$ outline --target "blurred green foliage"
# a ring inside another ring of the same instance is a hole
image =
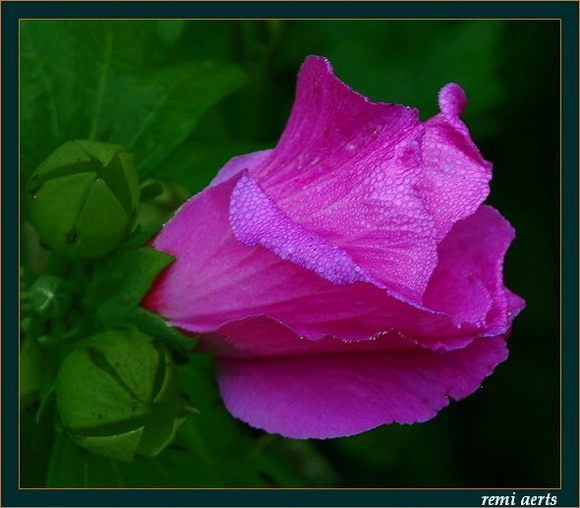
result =
[[[27,135],[22,137],[22,169],[24,177],[58,146],[72,139],[93,139],[122,145],[129,151],[139,153],[138,171],[141,176],[150,173],[168,153],[185,139],[204,110],[243,82],[246,78],[240,68],[221,61],[188,59],[175,65],[165,65],[163,58],[184,26],[154,21],[133,22],[113,21],[30,21],[25,24],[22,31],[21,78],[24,106],[21,110],[22,128]]]
[[[292,103],[297,69],[309,53],[329,57],[339,78],[374,101],[397,102],[420,109],[423,120],[437,111],[437,92],[446,82],[456,82],[465,88],[469,102],[464,118],[484,156],[495,164],[490,203],[500,209],[516,228],[518,236],[504,266],[507,285],[527,300],[527,307],[516,321],[509,343],[511,354],[476,394],[443,410],[432,422],[409,426],[389,425],[355,437],[317,442],[293,441],[257,433],[230,418],[224,411],[210,376],[211,366],[205,358],[193,358],[177,370],[193,406],[201,409],[182,426],[175,444],[157,458],[141,458],[130,464],[111,464],[110,459],[91,456],[49,426],[36,424],[28,409],[22,413],[22,486],[41,486],[47,478],[50,486],[315,486],[364,487],[556,487],[559,482],[559,27],[558,21],[446,20],[326,21],[26,21],[22,22],[21,83],[22,174],[23,182],[50,152],[69,139],[89,138],[126,145],[135,155],[139,174],[180,185],[188,195],[203,189],[229,157],[274,146],[283,128]],[[24,225],[22,257],[34,265],[38,248]],[[85,465],[77,471],[61,468],[71,460]],[[47,445],[57,435],[54,450]],[[51,417],[48,409],[41,422]]]

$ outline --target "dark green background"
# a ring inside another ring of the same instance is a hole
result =
[[[327,55],[340,78],[375,101],[396,102],[420,108],[423,120],[436,112],[436,92],[447,82],[454,81],[465,87],[470,105],[463,116],[484,156],[495,164],[490,203],[499,208],[519,233],[504,266],[507,285],[527,300],[527,307],[516,321],[510,341],[511,356],[476,394],[443,410],[437,418],[421,425],[384,427],[353,438],[318,442],[316,446],[336,472],[331,487],[454,487],[557,488],[560,482],[559,353],[559,21],[385,21],[291,21],[277,22],[199,21],[177,22],[168,49],[150,60],[151,70],[196,59],[226,61],[241,66],[251,77],[246,85],[206,112],[189,138],[155,171],[165,179],[178,181],[192,193],[202,189],[229,156],[275,145],[291,106],[297,69],[307,54]]]

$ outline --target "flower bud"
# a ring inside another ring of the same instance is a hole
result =
[[[178,428],[184,420],[185,404],[179,393],[179,388],[169,353],[165,347],[154,342],[152,338],[135,330],[108,331],[95,335],[66,357],[61,366],[56,383],[57,406],[63,426],[79,445],[95,453],[124,461],[131,461],[135,454],[154,456],[161,452],[172,440]]]
[[[96,258],[110,253],[132,229],[139,200],[138,182],[132,156],[120,146],[91,141],[80,140],[67,142],[50,155],[37,169],[30,179],[27,190],[30,197],[29,206],[29,218],[37,230],[43,242],[60,254],[74,258]]]
[[[38,278],[30,288],[30,302],[32,310],[40,316],[49,319],[54,319],[64,316],[70,308],[72,304],[72,295],[69,289],[69,285],[66,280],[60,277],[47,275]]]

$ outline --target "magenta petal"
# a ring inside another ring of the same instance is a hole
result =
[[[473,215],[457,223],[439,246],[439,262],[425,294],[424,303],[432,309],[448,313],[458,326],[465,322],[473,323],[482,327],[481,335],[500,335],[509,327],[514,316],[514,309],[510,308],[507,290],[503,283],[503,261],[508,248],[515,236],[513,228],[496,210],[488,206],[481,206]]]
[[[509,319],[512,320],[524,309],[525,305],[525,300],[512,292],[508,290],[506,290],[507,299],[508,303],[508,307],[507,314]]]
[[[490,191],[488,183],[491,178],[492,165],[481,157],[478,149],[471,139],[467,128],[459,117],[467,102],[464,92],[458,85],[452,83],[445,86],[439,94],[440,113],[425,123],[425,133],[422,141],[424,176],[421,186],[435,222],[438,240],[443,239],[455,222],[473,213],[485,199]]]
[[[172,325],[201,336],[199,350],[216,355],[220,388],[229,411],[251,425],[292,438],[325,438],[352,435],[390,422],[411,423],[431,419],[451,398],[459,399],[473,392],[507,355],[505,342],[514,316],[523,308],[524,301],[504,287],[502,263],[515,232],[497,211],[481,204],[487,195],[492,165],[482,158],[460,117],[467,101],[462,89],[453,83],[443,88],[439,96],[440,113],[421,125],[416,111],[402,106],[370,102],[337,79],[325,58],[308,57],[300,72],[296,100],[286,129],[275,149],[233,158],[223,168],[209,187],[186,203],[155,239],[154,246],[175,256],[176,260],[162,273],[142,305],[166,318]]]
[[[342,264],[344,277],[361,278],[357,268],[340,249],[295,225],[282,215],[252,183],[247,174],[242,173],[225,182],[207,189],[187,202],[164,228],[153,243],[155,247],[176,257],[176,261],[161,275],[142,304],[147,308],[162,315],[175,325],[195,333],[212,331],[229,322],[252,316],[267,315],[286,323],[299,333],[314,336],[333,332],[332,323],[328,332],[324,325],[327,321],[342,320],[361,313],[360,303],[352,300],[350,293],[341,294],[343,287],[333,283],[335,263]],[[243,206],[256,200],[265,206],[262,217],[275,221],[265,225],[266,230],[256,230],[262,235],[254,240],[253,222],[244,222],[243,218],[250,220]],[[300,267],[311,262],[301,251],[304,242],[310,242],[318,255],[316,266]],[[235,238],[230,223],[230,203],[233,208],[240,207],[239,212],[243,217],[233,217],[237,233],[249,246]],[[352,332],[367,338],[368,325],[363,324]],[[276,233],[296,238],[286,243],[279,243]],[[336,299],[331,310],[328,306],[328,299]],[[375,325],[371,329],[374,334],[383,330]],[[372,286],[375,296],[383,293],[377,288]],[[290,252],[292,245],[298,246],[295,253]],[[284,248],[288,259],[282,259]],[[374,305],[369,308],[372,313]]]
[[[397,105],[374,103],[352,90],[333,75],[331,65],[321,57],[308,57],[300,71],[295,104],[285,130],[276,148],[250,171],[270,199],[296,223],[339,246],[377,281],[408,298],[418,301],[436,264],[436,242],[432,216],[418,187],[422,174],[421,157],[421,140],[423,129],[416,110]]]
[[[283,216],[254,185],[246,173],[242,172],[228,181],[206,190],[185,204],[156,238],[153,246],[175,256],[176,260],[158,279],[143,304],[147,308],[164,316],[174,325],[194,333],[213,332],[230,322],[256,316],[265,316],[286,324],[294,333],[313,339],[319,339],[327,335],[353,340],[369,339],[394,328],[415,340],[437,341],[436,347],[452,347],[472,338],[476,328],[457,329],[448,315],[399,300],[371,282],[355,281],[364,274],[338,248],[306,232]],[[258,245],[245,245],[236,238],[230,226],[230,207],[251,203],[258,199],[262,216],[271,219],[262,231],[262,222],[254,223],[245,209],[238,210],[249,222],[234,223],[242,240]],[[312,260],[303,257],[301,242],[311,241],[317,255],[316,264],[311,266]],[[293,244],[299,246],[295,254],[289,251]]]
[[[234,157],[229,160],[220,170],[209,186],[214,186],[224,182],[246,169],[252,170],[251,169],[258,165],[270,155],[271,150],[263,150],[248,154]]]
[[[430,347],[452,349],[469,341],[484,328],[465,326],[459,329],[445,312],[431,310],[402,301],[370,282],[364,282],[363,273],[340,249],[305,231],[282,214],[255,185],[247,173],[242,172],[228,181],[206,190],[185,204],[156,238],[153,246],[175,256],[176,260],[159,278],[142,305],[164,316],[174,325],[194,333],[219,332],[228,340],[240,345],[244,333],[218,330],[229,322],[242,320],[254,316],[265,316],[283,323],[297,334],[313,339],[320,339],[327,335],[349,340],[362,340],[374,337],[393,329]],[[260,212],[255,218],[244,206],[258,203]],[[233,218],[234,232],[230,226],[231,206],[240,217]],[[276,349],[276,336],[271,346]],[[243,242],[235,238],[234,230]]]
[[[150,292],[142,303],[144,307],[163,316],[172,322],[185,321],[191,324],[190,331],[198,332],[214,328],[223,322],[220,314],[224,308],[228,308],[227,287],[223,293],[219,292],[220,284],[224,284],[224,275],[230,280],[226,283],[236,284],[236,279],[231,275],[244,265],[247,249],[233,237],[229,224],[228,210],[232,190],[239,177],[235,178],[208,188],[185,203],[165,226],[156,238],[153,244],[157,249],[175,256],[176,261],[159,276]],[[226,300],[219,300],[224,295]],[[217,298],[211,297],[217,293]]]
[[[232,414],[255,427],[291,438],[331,438],[352,435],[392,422],[407,423],[426,421],[448,404],[448,397],[458,400],[474,392],[497,365],[506,359],[507,351],[504,338],[478,339],[464,348],[446,353],[439,353],[418,348],[401,351],[353,352],[349,354],[337,354],[249,359],[219,359],[218,364],[218,376],[220,388],[226,406]]]
[[[330,336],[315,339],[299,336],[287,325],[275,319],[265,316],[254,316],[235,321],[231,321],[220,327],[214,332],[205,334],[199,352],[208,352],[225,357],[236,358],[246,357],[250,358],[305,355],[315,355],[341,352],[348,353],[353,352],[413,348],[417,346],[416,342],[395,331],[390,332],[383,332],[370,340],[346,340]]]
[[[283,212],[276,205],[262,190],[256,181],[246,172],[238,181],[233,191],[230,206],[230,222],[235,236],[243,244],[249,247],[260,245],[267,248],[283,259],[288,259],[335,284],[349,284],[359,280],[364,281],[369,280],[362,270],[348,255],[344,250],[320,236],[295,223]]]

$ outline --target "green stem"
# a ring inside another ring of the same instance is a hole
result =
[[[124,487],[124,482],[117,461],[113,459],[110,459],[111,467],[112,470],[116,481],[118,485],[118,487]]]
[[[45,269],[44,270],[44,274],[49,275],[63,276],[64,275],[69,263],[69,261],[61,256],[51,251],[48,255],[46,261]]]

